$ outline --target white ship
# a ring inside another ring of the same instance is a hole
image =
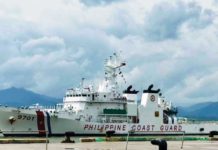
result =
[[[132,85],[122,92],[120,92],[117,76],[122,76],[121,68],[127,64],[120,59],[120,55],[114,53],[110,58],[105,61],[105,78],[102,84],[99,85],[98,89],[91,86],[87,86],[83,85],[83,79],[80,87],[68,89],[62,103],[50,109],[41,107],[37,105],[27,108],[16,108],[0,106],[0,130],[4,136],[31,135],[45,135],[46,132],[51,136],[63,135],[67,132],[73,133],[76,135],[104,135],[108,131],[113,131],[114,134],[121,135],[127,134],[131,131],[131,134],[150,135],[178,135],[183,133],[193,135],[202,135],[218,129],[218,123],[215,122],[211,123],[204,122],[190,123],[183,118],[176,117],[177,109],[164,99],[161,95],[160,90],[153,90],[153,85],[151,85],[143,91],[142,90],[141,99],[138,99],[138,91],[132,90]]]

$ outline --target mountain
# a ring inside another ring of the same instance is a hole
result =
[[[178,107],[178,116],[183,117],[184,117],[200,120],[218,120],[218,102],[203,102],[205,103],[200,103],[192,105],[193,106],[185,107]]]
[[[41,105],[44,105],[49,106],[54,105],[59,102],[61,102],[61,99],[57,98],[55,98],[39,94],[33,92],[25,89],[23,88],[18,88],[12,87],[7,89],[1,90],[0,91],[0,103],[1,105],[14,106],[16,107],[21,106],[29,106],[38,103]]]

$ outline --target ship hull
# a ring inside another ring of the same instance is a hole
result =
[[[68,118],[63,118],[58,116],[52,115],[46,112],[26,109],[21,109],[19,110],[14,108],[10,108],[0,107],[0,129],[4,136],[46,136],[46,132],[48,136],[63,136],[67,132],[74,133],[75,136],[105,136],[107,131],[115,131],[114,135],[125,135],[129,133],[131,135],[180,135],[184,134],[189,135],[206,135],[210,133],[210,131],[216,131],[218,128],[218,124],[216,123],[180,124],[159,124],[151,123],[153,124],[145,123],[136,124],[132,123],[104,123],[90,122],[75,120]]]

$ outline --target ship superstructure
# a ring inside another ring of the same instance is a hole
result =
[[[72,132],[78,135],[103,135],[108,131],[113,131],[117,134],[126,134],[130,131],[135,134],[155,135],[164,134],[180,134],[184,132],[187,134],[208,134],[209,132],[218,128],[218,123],[206,123],[190,124],[180,120],[176,117],[177,111],[176,107],[173,106],[171,102],[167,102],[158,89],[154,90],[153,84],[144,90],[143,90],[140,98],[138,98],[139,91],[134,90],[131,85],[122,91],[117,77],[123,77],[121,68],[125,66],[126,62],[122,60],[120,55],[115,53],[106,60],[104,65],[105,75],[104,81],[96,89],[93,85],[85,86],[83,77],[80,86],[81,87],[68,89],[63,99],[63,103],[51,108],[46,108],[36,105],[25,109],[0,106],[0,129],[5,136],[10,135],[44,135],[46,131],[50,135],[63,135],[67,132]]]
[[[121,72],[120,68],[125,66],[125,62],[120,60],[118,55],[114,53],[110,58],[105,61],[105,78],[103,82],[99,86],[97,90],[92,86],[84,86],[84,77],[82,80],[80,88],[72,88],[67,91],[63,101],[64,102],[63,109],[68,111],[71,113],[69,117],[75,119],[79,121],[94,122],[122,122],[126,121],[126,113],[127,99],[119,91],[119,86],[117,81],[117,77]]]

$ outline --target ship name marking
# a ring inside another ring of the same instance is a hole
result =
[[[103,131],[111,130],[122,131],[126,131],[126,127],[127,127],[125,124],[121,125],[108,124],[104,125],[90,124],[85,124],[84,126],[84,130],[97,130],[101,131],[105,130]]]
[[[154,128],[157,126],[153,125],[143,125],[137,124],[139,125],[135,124],[137,125],[131,125],[130,128],[132,131],[140,132],[145,131],[149,132],[154,131],[160,131],[164,132],[167,131],[178,132],[182,131],[182,126],[180,125],[160,125],[159,128]],[[84,130],[89,130],[91,131],[96,130],[100,131],[100,132],[109,130],[122,131],[127,131],[127,125],[123,124],[108,124],[104,125],[94,124],[85,124],[84,126]]]
[[[160,127],[160,131],[182,131],[182,126],[180,125],[161,125]]]

